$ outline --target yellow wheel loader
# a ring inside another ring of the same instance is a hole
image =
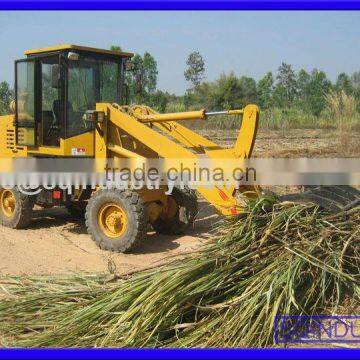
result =
[[[259,108],[255,105],[248,105],[242,109],[211,113],[204,110],[167,114],[159,114],[145,105],[128,106],[125,78],[129,60],[134,54],[72,45],[62,45],[26,51],[26,58],[15,62],[15,99],[12,105],[14,114],[0,117],[0,158],[91,159],[114,159],[120,161],[142,159],[186,160],[191,161],[208,158],[220,163],[227,160],[240,161],[251,156],[259,118]],[[157,188],[123,189],[82,186],[69,192],[59,188],[49,189],[45,186],[35,195],[25,193],[18,187],[0,189],[0,218],[2,225],[14,228],[24,228],[30,223],[32,210],[35,204],[45,207],[65,205],[72,216],[85,217],[87,229],[93,240],[103,249],[120,252],[130,251],[144,239],[149,225],[157,232],[175,234],[185,231],[194,221],[197,211],[196,193],[193,189],[175,187],[170,194],[166,185]],[[220,115],[238,115],[242,117],[240,130],[234,148],[224,149],[179,123],[188,120],[205,120],[211,116]],[[258,193],[258,188],[250,186],[236,189],[234,185],[218,185],[209,186],[197,185],[195,190],[223,215],[234,215],[242,211],[238,196],[253,196]]]
[[[224,115],[242,115],[242,124],[236,144],[232,149],[225,149],[181,125],[179,121],[194,120],[205,120],[216,113],[209,113],[204,110],[166,114],[159,114],[144,105],[127,106],[127,91],[124,78],[132,54],[73,45],[61,45],[26,51],[26,59],[15,61],[15,99],[12,105],[14,114],[0,117],[0,158],[107,159],[125,160],[130,159],[182,159],[193,161],[205,156],[216,159],[239,159],[249,157],[253,147],[259,116],[257,105],[248,105],[243,109],[219,112]],[[26,194],[18,187],[0,189],[0,217],[2,225],[14,228],[24,228],[30,223],[32,210],[35,204],[45,207],[64,205],[72,216],[84,217],[89,234],[101,248],[121,252],[128,251],[143,240],[150,224],[157,233],[175,234],[183,232],[192,225],[198,210],[196,191],[212,204],[224,215],[236,214],[241,210],[236,199],[234,187],[216,186],[211,187],[197,186],[195,191],[187,187],[175,187],[170,194],[165,184],[155,189],[105,189],[82,187],[70,193],[57,187],[51,190],[44,187],[37,195]]]

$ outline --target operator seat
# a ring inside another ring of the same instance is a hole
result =
[[[53,120],[48,132],[48,136],[51,136],[57,133],[60,128],[61,118],[61,102],[59,99],[55,99],[57,100],[54,100],[52,106]],[[68,100],[67,105],[67,109],[65,109],[69,112],[72,112],[73,108],[72,109],[72,105]]]
[[[57,99],[53,101],[52,110],[53,111],[54,119],[58,125],[59,123],[60,125],[61,109],[61,101],[58,99]],[[67,106],[66,110],[70,113],[73,109],[72,105],[68,100],[67,102]]]

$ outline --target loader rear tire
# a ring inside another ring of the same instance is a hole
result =
[[[87,231],[95,242],[101,249],[116,252],[128,252],[135,249],[142,241],[146,237],[148,219],[146,207],[139,195],[136,191],[112,189],[104,189],[96,192],[90,199],[87,206],[85,215]]]
[[[18,229],[26,227],[31,221],[32,216],[32,212],[34,205],[35,201],[35,197],[30,195],[23,194],[16,186],[12,189],[8,189],[0,188],[0,221],[2,225],[9,228]]]
[[[172,218],[161,217],[151,224],[153,228],[158,234],[177,235],[182,234],[188,230],[189,228],[193,226],[196,216],[198,212],[198,205],[197,196],[195,191],[187,187],[182,189],[175,187],[173,190],[171,195],[175,200],[179,208],[174,217]]]

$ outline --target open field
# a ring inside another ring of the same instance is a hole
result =
[[[205,240],[213,224],[220,219],[208,204],[201,202],[199,215],[194,228],[190,233],[184,236],[171,236],[157,235],[149,233],[148,239],[138,252],[130,254],[113,254],[99,249],[91,240],[82,222],[74,222],[67,213],[65,209],[36,210],[33,222],[27,230],[14,230],[0,227],[0,275],[11,274],[15,275],[28,274],[52,274],[82,271],[95,272],[108,271],[109,267],[118,272],[129,272],[159,264],[169,257],[176,256],[195,248]],[[260,131],[257,137],[254,156],[305,157],[322,157],[360,156],[360,133],[352,134],[347,143],[348,147],[342,146],[341,142],[335,131],[317,130],[293,130],[285,132],[279,131]],[[207,130],[205,134],[222,145],[229,145],[233,142],[237,131],[231,130],[215,131]]]
[[[349,133],[341,136],[338,131],[321,129],[295,129],[283,131],[284,130],[264,130],[260,129],[256,138],[253,156],[258,157],[330,157],[360,157],[360,131]],[[237,130],[196,130],[201,134],[224,146],[230,146],[234,141],[236,136]]]

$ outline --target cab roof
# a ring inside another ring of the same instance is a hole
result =
[[[23,53],[26,55],[32,55],[44,53],[60,51],[67,50],[74,50],[90,52],[98,53],[116,56],[123,57],[131,57],[134,55],[133,53],[118,51],[102,49],[82,46],[76,45],[66,44],[62,44],[64,45],[59,45],[48,47],[36,49],[27,50]]]

